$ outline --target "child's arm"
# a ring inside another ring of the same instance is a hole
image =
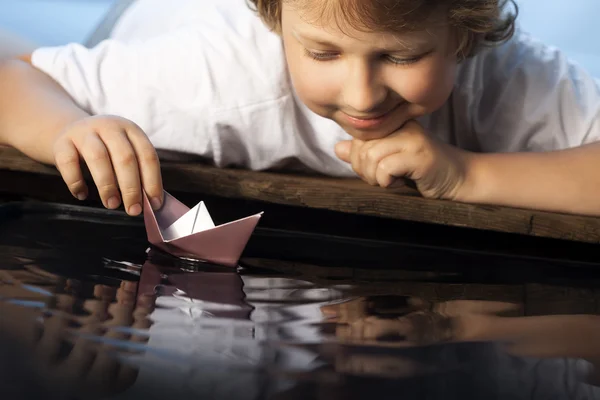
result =
[[[162,186],[158,158],[152,145],[140,128],[130,121],[116,117],[92,117],[75,103],[65,90],[49,77],[29,64],[29,56],[21,60],[12,60],[0,64],[0,81],[3,89],[0,93],[0,144],[12,146],[34,159],[44,163],[56,165],[73,195],[79,199],[87,197],[88,192],[80,166],[80,158],[87,164],[106,208],[117,208],[122,201],[128,213],[136,215],[142,212],[142,200],[141,191],[142,185],[157,208],[162,201]]]
[[[469,171],[468,188],[457,200],[475,203],[493,204],[569,213],[596,215],[600,216],[600,143],[593,143],[579,147],[560,151],[532,153],[506,153],[478,154],[473,157]]]
[[[444,143],[432,137],[415,121],[411,121],[397,131],[385,138],[364,142],[356,140],[339,143],[336,148],[339,157],[350,164],[360,177],[371,184],[386,187],[396,183],[398,178],[408,178],[414,181],[418,189],[425,197],[448,199],[469,203],[488,204],[577,214],[600,215],[600,141],[566,150],[542,152],[492,153],[472,153]]]
[[[47,164],[54,164],[53,144],[58,136],[68,124],[90,115],[77,107],[67,93],[55,82],[45,74],[34,68],[25,61],[17,60],[10,60],[0,64],[0,80],[2,87],[0,94],[0,144],[12,146],[34,159]],[[29,55],[21,58],[27,60]]]

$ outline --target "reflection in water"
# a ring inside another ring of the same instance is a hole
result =
[[[12,398],[40,389],[44,398],[75,393],[81,398],[131,399],[138,398],[276,399],[315,398],[340,399],[366,398],[461,398],[600,398],[593,367],[599,359],[600,317],[593,315],[519,316],[521,304],[489,300],[457,300],[439,301],[396,294],[360,295],[361,284],[317,284],[308,279],[204,265],[186,265],[151,250],[144,265],[120,261],[103,260],[104,275],[78,273],[76,279],[50,263],[7,254],[0,270],[0,332],[16,344],[0,347],[0,382],[4,393],[16,393]]]
[[[113,286],[70,279],[50,273],[33,264],[29,264],[20,269],[0,270],[0,314],[2,318],[1,330],[12,337],[34,357],[35,367],[46,385],[63,390],[67,388],[87,398],[97,397],[101,398],[121,392],[132,385],[137,378],[138,370],[137,366],[120,363],[114,352],[122,350],[132,354],[138,353],[144,348],[139,346],[147,341],[147,330],[151,325],[148,316],[155,306],[152,297],[140,297],[136,303],[135,298],[137,284],[132,281],[122,281],[117,285]]]

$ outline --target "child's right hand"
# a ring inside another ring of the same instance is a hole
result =
[[[80,165],[80,159],[85,162],[97,187],[104,206],[110,209],[116,209],[122,202],[128,215],[139,215],[142,211],[142,189],[146,191],[154,209],[159,209],[163,200],[163,190],[160,166],[157,153],[147,136],[135,123],[124,118],[113,116],[93,116],[76,121],[65,128],[55,140],[53,149],[55,164],[72,194],[80,200],[87,198],[88,190]]]

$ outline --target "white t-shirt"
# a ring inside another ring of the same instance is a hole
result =
[[[81,107],[94,114],[115,114],[132,120],[142,127],[156,148],[204,156],[218,166],[238,166],[255,170],[263,170],[298,163],[314,171],[334,176],[355,176],[350,166],[335,156],[334,146],[338,141],[351,138],[336,123],[313,113],[298,99],[290,82],[280,38],[268,30],[244,0],[136,0],[118,22],[109,38],[90,50],[79,44],[37,49],[33,54],[32,63],[60,83]],[[559,50],[543,45],[519,30],[511,41],[498,47],[487,49],[459,65],[455,88],[445,107],[419,120],[429,132],[444,141],[469,150],[488,152],[540,151],[573,147],[600,140],[600,81],[566,58]]]

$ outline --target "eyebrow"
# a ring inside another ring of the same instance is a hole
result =
[[[332,47],[340,47],[326,40],[324,40],[312,37],[308,35],[302,34],[296,31],[297,30],[292,30],[292,33],[295,38],[300,41],[306,40],[318,44],[325,46]]]
[[[417,44],[411,47],[404,45],[398,40],[398,45],[403,47],[393,48],[376,47],[379,51],[388,52],[392,52],[396,53],[401,52],[406,52],[417,51],[421,47],[430,45],[429,43],[422,41],[416,40]],[[297,40],[301,42],[304,40],[308,41],[324,46],[328,47],[339,48],[339,46],[331,42],[304,34],[292,29],[292,34]]]

